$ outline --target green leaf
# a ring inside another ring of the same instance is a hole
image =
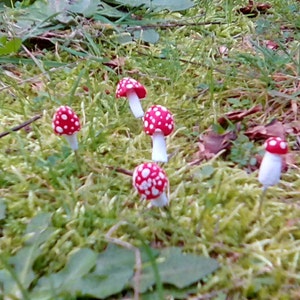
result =
[[[178,289],[174,287],[164,287],[163,291],[164,297],[164,299],[188,299],[190,294],[197,294],[197,288],[194,286],[183,289]],[[143,300],[160,300],[159,296],[157,292],[158,291],[149,291],[151,292],[144,293],[142,297]]]
[[[6,216],[6,203],[4,199],[2,198],[0,198],[0,220],[4,220]]]
[[[51,225],[52,225],[51,219],[53,214],[49,213],[40,213],[33,218],[27,226],[25,233],[27,238],[26,243],[26,245],[35,244],[35,248],[36,247],[44,243],[52,234],[55,230]]]
[[[81,280],[77,287],[82,295],[90,296],[103,299],[120,292],[130,283],[130,279],[133,277],[136,262],[135,257],[135,252],[131,250],[117,246],[113,244],[110,244],[105,251],[98,256],[95,270],[93,273],[86,276]],[[144,248],[140,249],[143,263],[149,263],[149,258]],[[153,250],[153,256],[156,257],[158,253],[157,251]]]
[[[112,244],[108,246],[106,250],[102,253],[98,255],[95,271],[90,275],[86,276],[81,282],[80,286],[82,294],[91,296],[99,298],[105,298],[112,295],[122,291],[134,273],[135,259],[135,255],[133,251],[117,246]]]
[[[194,2],[190,0],[178,0],[174,1],[166,0],[151,0],[153,1],[145,0],[117,0],[117,2],[123,5],[128,6],[135,7],[139,7],[142,5],[146,6],[145,7],[157,10],[166,10],[164,9],[171,11],[180,11],[188,9],[194,6]]]
[[[206,276],[217,270],[219,266],[216,260],[207,257],[190,254],[184,254],[181,252],[181,248],[174,247],[170,247],[162,250],[157,260],[159,272],[161,277],[162,282],[176,286],[178,288],[184,288],[202,279]],[[141,278],[141,292],[145,292],[149,288],[155,283],[153,271],[151,266],[147,266],[143,270]]]
[[[71,254],[68,261],[66,265],[60,272],[52,274],[46,277],[42,277],[38,282],[37,287],[34,293],[40,293],[44,291],[50,291],[54,289],[58,293],[64,291],[68,291],[73,293],[78,290],[77,286],[83,276],[87,274],[95,265],[97,256],[95,252],[87,248],[83,248],[76,251]]]
[[[36,234],[46,229],[51,225],[51,221],[52,215],[51,213],[41,213],[37,215],[28,223],[25,233],[27,234],[34,233]]]
[[[75,0],[71,1],[67,0],[62,0],[58,1],[49,1],[48,4],[50,15],[54,14],[58,14],[57,15],[56,19],[63,23],[68,23],[74,19],[74,16],[72,16],[72,13],[80,14],[89,17],[93,15],[97,9],[99,4],[99,1],[89,0]]]
[[[150,44],[155,44],[159,39],[159,34],[153,29],[146,29],[144,30],[137,30],[133,32],[134,37],[135,39],[139,39],[145,42],[152,43]]]
[[[18,52],[22,44],[22,40],[19,38],[13,38],[9,40],[5,37],[1,37],[0,42],[0,55],[7,55],[14,54]]]

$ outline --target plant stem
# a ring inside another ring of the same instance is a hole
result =
[[[78,169],[78,173],[80,174],[82,170],[81,169],[80,161],[80,157],[78,153],[78,150],[74,150],[75,158],[77,165]]]
[[[266,193],[267,189],[266,187],[263,187],[263,189],[262,193],[260,197],[260,201],[259,205],[258,214],[260,216],[262,208]]]

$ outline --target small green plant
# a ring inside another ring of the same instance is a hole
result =
[[[236,140],[232,142],[232,146],[231,149],[229,156],[229,160],[240,166],[240,167],[255,166],[257,163],[255,156],[257,153],[256,147],[253,142],[249,140],[247,136],[243,134],[239,134]]]

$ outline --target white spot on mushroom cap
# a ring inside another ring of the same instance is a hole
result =
[[[61,117],[63,120],[67,120],[68,118],[69,117],[65,114],[62,114]]]
[[[63,133],[63,128],[59,126],[55,126],[57,127],[55,128],[58,133]]]
[[[147,178],[148,177],[150,173],[150,169],[146,168],[142,170],[141,174],[143,178]]]
[[[127,83],[126,86],[127,89],[132,89],[134,87],[132,83]]]
[[[281,141],[279,145],[281,149],[286,149],[287,147],[287,143],[282,141]]]
[[[160,193],[160,191],[154,187],[152,187],[151,191],[153,196],[158,196]]]

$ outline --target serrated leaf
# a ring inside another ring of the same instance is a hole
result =
[[[184,254],[181,252],[181,248],[171,247],[162,250],[157,261],[159,271],[162,282],[173,285],[179,288],[184,288],[198,281],[217,270],[219,266],[216,260],[207,257],[190,254]],[[155,283],[154,275],[151,266],[147,266],[142,272],[140,289],[143,293]]]

